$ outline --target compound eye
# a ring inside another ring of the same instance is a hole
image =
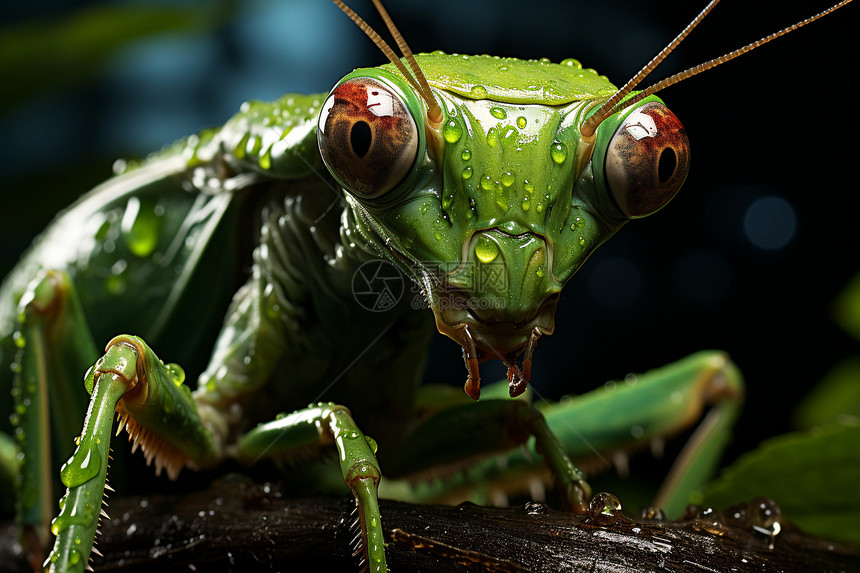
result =
[[[323,161],[338,181],[360,198],[371,199],[381,196],[398,185],[414,165],[418,151],[419,137],[415,121],[400,96],[380,82],[370,78],[353,78],[342,83],[333,90],[324,104],[319,118],[318,131],[318,144]]]
[[[676,116],[661,103],[650,102],[632,112],[617,130],[611,139],[605,161],[605,171],[610,190],[617,205],[628,218],[635,218],[647,216],[657,211],[672,199],[683,183],[689,170],[689,142],[685,130]]]

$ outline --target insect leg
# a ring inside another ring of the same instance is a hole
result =
[[[663,367],[638,375],[632,375],[586,394],[541,407],[550,428],[561,441],[570,457],[584,462],[598,451],[607,458],[625,458],[627,453],[650,446],[660,448],[663,440],[699,423],[676,460],[652,504],[671,516],[679,515],[690,501],[690,496],[711,477],[718,464],[743,400],[744,389],[742,377],[738,369],[725,353],[717,351],[703,351]],[[526,456],[512,455],[507,460],[507,472],[530,464]]]
[[[32,559],[41,562],[49,540],[49,526],[55,500],[55,469],[68,453],[86,407],[85,395],[81,391],[81,375],[98,355],[71,281],[66,273],[47,271],[39,274],[22,295],[18,308],[19,324],[14,337],[18,352],[11,367],[14,374],[12,391],[15,401],[15,412],[12,417],[21,459],[17,483],[17,515],[23,527],[25,543]]]
[[[125,427],[134,443],[133,449],[141,446],[148,462],[155,461],[157,474],[165,467],[170,477],[175,477],[186,461],[190,460],[199,465],[208,465],[216,461],[219,454],[214,447],[211,434],[203,425],[189,391],[183,384],[184,374],[177,365],[163,363],[140,338],[121,334],[109,342],[105,353],[90,370],[85,384],[91,393],[91,399],[76,451],[61,469],[60,478],[68,490],[60,502],[60,514],[52,521],[51,530],[58,537],[45,565],[52,571],[82,571],[87,563],[100,518],[106,515],[101,507],[105,487],[111,434],[115,412],[121,416],[121,426]]]
[[[562,503],[568,510],[585,511],[590,495],[590,489],[582,474],[571,461],[539,410],[521,399],[486,399],[482,398],[480,402],[455,405],[436,411],[410,434],[404,438],[403,445],[385,459],[386,476],[398,477],[409,476],[421,480],[422,476],[433,477],[444,475],[464,466],[468,460],[471,467],[484,465],[475,458],[485,458],[487,453],[496,452],[519,451],[518,447],[526,444],[534,436],[536,459],[544,459],[559,487]]]
[[[364,558],[369,571],[378,572],[386,571],[381,518],[378,506],[377,489],[380,477],[380,469],[376,457],[376,444],[359,430],[347,408],[331,403],[320,403],[260,425],[246,435],[238,444],[239,456],[248,460],[254,460],[264,456],[276,456],[318,447],[335,445],[338,451],[341,470],[343,478],[355,497],[358,506],[363,542]]]

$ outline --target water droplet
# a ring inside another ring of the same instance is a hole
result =
[[[468,166],[463,169],[462,174],[462,179],[467,180],[471,178],[473,174],[473,168],[469,166]]]
[[[178,386],[182,385],[186,377],[184,369],[178,364],[174,363],[170,363],[165,365],[166,368],[175,385]]]
[[[727,532],[721,516],[719,512],[714,509],[709,507],[698,512],[696,516],[692,521],[692,527],[697,530],[707,532],[715,535],[722,536]]]
[[[100,470],[101,464],[101,457],[96,447],[93,443],[91,439],[85,439],[77,448],[73,455],[61,468],[61,480],[63,484],[70,488],[79,486],[97,476]]]
[[[15,331],[13,335],[13,339],[14,343],[17,348],[24,348],[26,345],[26,340],[23,334],[19,331]]]
[[[781,510],[777,503],[773,500],[768,498],[761,497],[753,500],[748,507],[747,514],[750,524],[755,531],[767,535],[771,537],[771,549],[773,544],[773,538],[781,532]]]
[[[157,246],[163,218],[164,208],[153,201],[143,200],[133,196],[128,201],[120,226],[121,233],[128,248],[134,256],[143,257],[149,256]]]
[[[485,87],[480,85],[476,85],[471,88],[469,97],[476,100],[485,99],[487,96],[487,91]]]
[[[471,151],[468,149],[464,149],[461,154],[461,160],[466,161],[470,160],[471,156]]]
[[[498,143],[498,132],[495,127],[491,127],[488,131],[486,136],[487,144],[491,147],[495,147]]]
[[[507,117],[505,110],[499,107],[491,107],[490,110],[490,114],[494,117],[498,119],[506,119]]]
[[[528,199],[524,199],[521,204],[521,209],[522,207],[523,211],[528,211],[530,208],[530,203]]]
[[[526,178],[523,182],[523,186],[525,191],[530,194],[534,192],[534,185],[527,179]]]
[[[615,495],[606,492],[602,492],[594,495],[589,504],[589,508],[592,513],[613,516],[616,512],[620,512],[622,508],[620,501]]]
[[[496,243],[484,235],[481,235],[478,240],[475,247],[475,254],[479,261],[486,264],[491,262],[496,259],[499,253],[498,247]]]
[[[449,193],[445,195],[442,199],[442,208],[447,210],[452,204],[453,202],[453,198],[454,198],[453,194],[449,192]]]
[[[492,178],[486,173],[481,180],[481,187],[486,191],[491,191],[495,189],[495,184]]]
[[[456,120],[452,119],[443,127],[443,135],[446,141],[451,144],[455,143],[460,140],[463,132],[462,128]]]
[[[563,164],[567,157],[567,146],[562,142],[557,141],[553,143],[551,150],[551,156],[553,160],[556,164]]]
[[[518,116],[516,120],[516,125],[521,129],[525,128],[527,124],[527,118],[523,116]]]
[[[510,171],[505,171],[502,175],[501,180],[501,184],[505,187],[510,187],[515,181],[515,175]]]

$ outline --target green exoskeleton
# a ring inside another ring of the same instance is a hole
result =
[[[381,476],[400,478],[456,466],[483,454],[509,452],[526,443],[533,454],[508,453],[507,469],[557,481],[562,504],[577,512],[587,509],[591,490],[574,463],[585,434],[593,447],[610,451],[631,438],[642,445],[692,423],[707,405],[716,412],[698,438],[709,445],[695,463],[683,456],[657,503],[676,507],[712,467],[742,395],[740,375],[723,353],[705,352],[641,377],[639,384],[540,409],[517,397],[526,391],[540,338],[552,333],[561,289],[594,250],[630,220],[655,213],[675,195],[687,176],[690,146],[680,121],[650,91],[631,92],[652,65],[621,89],[575,60],[553,62],[435,53],[414,56],[402,45],[407,65],[391,53],[391,64],[349,72],[328,94],[289,94],[272,103],[250,102],[221,128],[200,132],[114,177],[79,200],[47,229],[0,288],[3,359],[12,365],[19,452],[19,515],[35,551],[48,541],[48,524],[56,539],[45,565],[54,571],[82,570],[87,564],[100,517],[114,420],[155,467],[175,478],[184,466],[209,467],[232,455],[250,463],[262,457],[296,457],[315,450],[337,449],[342,476],[358,502],[365,564],[373,571],[385,571],[384,537],[376,498]],[[462,346],[467,375],[464,394],[418,385],[433,327]],[[170,359],[172,352],[211,352],[210,362],[192,392],[179,365],[163,363],[151,348]],[[498,359],[508,367],[507,385],[482,388],[479,363]],[[52,479],[73,439],[77,447],[59,471],[66,491],[56,517]],[[139,295],[114,281],[119,264],[126,284],[158,284]],[[81,433],[79,410],[85,408],[79,384],[83,372],[91,399]],[[403,292],[403,276],[418,286],[422,311]],[[213,312],[239,279],[226,318]],[[487,463],[483,476],[491,480],[499,466]],[[94,333],[134,332],[103,340]]]

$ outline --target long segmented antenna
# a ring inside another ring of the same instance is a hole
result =
[[[413,71],[414,77],[387,43],[360,17],[340,0],[332,0],[374,43],[398,69],[408,82],[422,97],[428,105],[427,118],[435,128],[441,123],[443,117],[441,107],[434,96],[424,75],[414,58],[413,54],[382,4],[380,0],[371,0],[382,18],[391,34]]]
[[[602,121],[611,114],[611,110],[631,91],[646,77],[675,49],[718,3],[720,0],[713,0],[703,9],[695,19],[688,24],[676,38],[665,47],[645,66],[596,111],[582,126],[581,133],[584,137],[590,137]]]
[[[606,102],[582,125],[581,133],[585,137],[591,137],[600,123],[608,117],[616,113],[623,107],[627,107],[654,93],[733,59],[790,32],[813,22],[850,3],[853,0],[843,0],[837,4],[817,14],[728,53],[699,65],[673,75],[650,86],[625,102],[619,102],[625,96],[665,58],[689,33],[713,7],[720,0],[713,0],[680,35],[662,51],[632,79]]]

